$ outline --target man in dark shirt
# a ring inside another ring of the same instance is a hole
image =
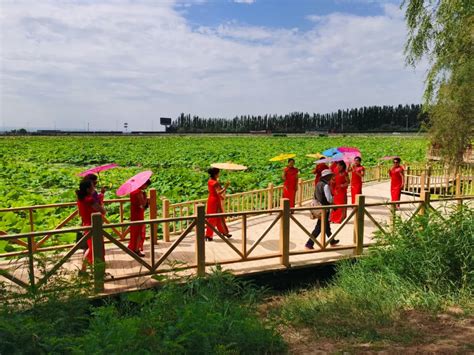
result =
[[[317,183],[314,194],[314,198],[318,201],[324,206],[331,205],[333,202],[333,197],[330,188],[329,183],[334,175],[330,169],[322,170],[320,181]],[[312,233],[313,238],[317,238],[321,232],[321,218],[319,218],[315,227]],[[329,217],[330,213],[326,213],[325,220],[325,230],[327,238],[330,238],[331,232],[329,221]],[[310,237],[305,245],[306,249],[314,249],[314,242]],[[330,241],[330,245],[335,245],[339,243],[340,240],[334,239]]]

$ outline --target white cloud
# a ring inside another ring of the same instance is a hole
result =
[[[362,17],[344,14],[333,14],[319,18],[312,30],[307,32],[242,25],[236,22],[192,29],[171,2],[142,1],[86,2],[46,1],[2,2],[0,6],[1,39],[0,116],[6,126],[52,126],[54,121],[61,128],[81,128],[89,121],[92,128],[116,128],[117,122],[128,121],[132,129],[150,129],[152,120],[162,116],[176,117],[180,112],[223,117],[251,113],[284,113],[292,111],[324,112],[363,105],[408,103],[421,101],[422,75],[404,67],[403,48],[405,29],[404,21],[392,8],[386,6],[384,16]]]
[[[256,2],[256,0],[232,0],[236,3],[239,3],[252,4]]]

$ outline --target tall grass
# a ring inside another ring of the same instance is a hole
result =
[[[381,338],[405,338],[413,335],[408,328],[399,326],[400,320],[408,310],[419,310],[436,312],[448,305],[456,304],[468,312],[473,310],[474,276],[474,210],[465,208],[451,214],[446,220],[435,214],[418,217],[409,222],[401,222],[397,225],[396,232],[388,236],[379,235],[379,245],[369,251],[368,255],[355,263],[346,261],[339,264],[337,275],[329,287],[290,294],[286,298],[280,312],[283,320],[295,325],[301,325],[313,328],[319,335],[338,337],[355,337],[370,340]]]
[[[0,316],[0,353],[10,354],[21,353],[43,353],[146,354],[150,353],[167,354],[229,354],[252,353],[281,353],[286,351],[286,347],[282,339],[270,325],[258,318],[256,310],[257,301],[261,299],[262,291],[247,283],[237,280],[230,274],[217,270],[208,278],[190,278],[185,284],[167,283],[158,291],[142,291],[123,296],[120,300],[109,301],[104,305],[92,307],[82,300],[73,300],[37,305],[26,313],[4,309]]]

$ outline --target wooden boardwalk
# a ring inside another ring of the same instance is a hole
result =
[[[214,241],[205,243],[205,257],[208,271],[216,264],[236,274],[251,274],[286,269],[280,262],[280,221],[278,220],[259,243],[255,247],[245,261],[220,237],[215,236]],[[305,232],[290,218],[290,268],[297,268],[332,262],[354,256],[354,216],[341,230],[336,238],[341,242],[335,247],[328,246],[325,250],[306,251],[305,245],[308,238]],[[105,293],[109,294],[150,287],[158,282],[149,275],[149,270],[115,245],[106,243],[105,263],[106,271]],[[157,271],[163,273],[171,272],[179,276],[195,273],[196,257],[195,231],[191,231],[176,247]],[[247,219],[247,244],[242,246],[242,221],[238,220],[228,224],[233,237],[228,241],[239,250],[250,250],[254,242],[261,237],[268,228],[278,217],[278,213],[254,216]],[[16,278],[28,283],[28,257],[20,258],[0,259],[0,269],[6,270]],[[366,204],[387,202],[389,197],[389,182],[365,184],[363,193],[366,197]],[[389,206],[369,206],[365,208],[379,224],[390,230],[391,212]],[[364,246],[367,247],[374,243],[373,234],[379,228],[366,216],[364,222]],[[81,264],[81,253],[79,249],[61,268],[64,272],[77,273]],[[296,211],[293,215],[310,233],[317,221],[309,219],[309,211]],[[170,243],[159,240],[155,248],[155,258],[157,259],[173,245],[177,237],[172,235]],[[397,214],[404,218],[411,216],[420,203],[404,204]],[[151,264],[149,239],[146,240],[144,261]],[[414,201],[415,197],[403,195],[401,201]],[[333,232],[340,226],[332,223],[331,227]],[[184,267],[180,272],[172,269]],[[37,280],[43,275],[35,275]],[[61,253],[58,258],[66,252]]]

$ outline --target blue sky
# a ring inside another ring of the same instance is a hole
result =
[[[271,28],[296,28],[302,31],[310,30],[313,26],[312,22],[307,19],[308,15],[325,16],[335,12],[351,14],[361,16],[369,16],[382,15],[384,11],[382,4],[398,4],[398,1],[342,0],[258,0],[240,3],[230,0],[211,0],[202,2],[186,3],[177,3],[175,7],[185,16],[191,26],[197,27],[202,26],[218,26],[219,24],[236,21],[250,26],[263,26]]]
[[[397,2],[362,0],[141,0],[91,0],[85,1],[43,0],[1,0],[0,5],[0,127],[15,127],[77,129],[115,129],[128,121],[130,130],[147,130],[158,126],[159,117],[177,117],[181,112],[210,117],[232,117],[243,114],[286,113],[296,111],[325,113],[340,109],[372,105],[390,105],[420,103],[426,66],[422,65],[416,70],[405,66],[403,53],[406,31],[403,14]]]

